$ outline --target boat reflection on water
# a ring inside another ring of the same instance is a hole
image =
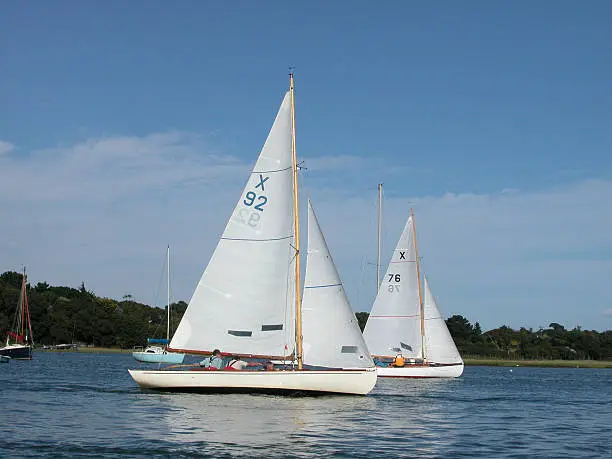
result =
[[[378,402],[374,397],[328,396],[287,397],[283,396],[238,394],[234,395],[187,394],[169,394],[165,396],[164,404],[168,408],[164,417],[166,428],[166,439],[179,442],[210,442],[238,447],[266,447],[278,444],[280,439],[294,438],[324,435],[331,429],[339,427],[363,416],[363,411],[374,411]]]
[[[387,380],[380,382],[370,396],[362,397],[328,395],[324,396],[292,397],[240,394],[231,395],[145,392],[138,403],[145,403],[149,410],[153,404],[161,422],[157,423],[159,430],[151,428],[138,432],[151,440],[163,440],[180,446],[181,451],[191,450],[206,454],[247,454],[262,455],[266,450],[274,454],[308,455],[308,452],[352,454],[357,448],[360,455],[376,452],[400,457],[398,445],[413,454],[431,456],[449,449],[458,438],[460,413],[454,414],[450,408],[452,404],[443,394],[448,394],[448,384],[457,380],[414,381],[410,380]]]

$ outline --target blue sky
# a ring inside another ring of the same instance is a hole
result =
[[[174,246],[175,298],[188,300],[226,223],[287,87],[287,67],[296,66],[297,152],[308,168],[302,175],[303,191],[309,193],[355,310],[369,310],[374,295],[377,182],[385,183],[384,261],[388,258],[412,205],[415,209],[423,264],[444,314],[461,314],[489,329],[504,324],[537,328],[553,322],[607,330],[612,323],[612,215],[612,52],[611,5],[608,1],[572,2],[386,2],[380,5],[365,1],[309,2],[298,6],[289,2],[34,1],[1,3],[0,13],[0,272],[28,265],[32,280],[78,286],[82,280],[99,295],[118,298],[127,292],[148,303],[163,302],[156,294],[167,242]]]

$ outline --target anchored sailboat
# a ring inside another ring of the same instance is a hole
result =
[[[27,277],[25,268],[24,267],[21,289],[12,330],[7,333],[5,346],[0,348],[0,355],[12,359],[24,359],[28,360],[32,359],[32,351],[34,344],[26,289],[27,283]]]
[[[377,362],[377,371],[379,377],[432,377],[458,377],[463,373],[464,364],[441,315],[426,278],[424,282],[424,300],[421,289],[421,277],[414,216],[412,212],[404,228],[383,279],[378,278],[378,292],[364,331],[364,339],[370,351]],[[382,196],[382,185],[379,185],[379,196]],[[380,223],[379,225],[379,252],[380,250]],[[402,359],[394,360],[400,354]],[[379,223],[381,213],[379,209]]]
[[[355,394],[367,394],[376,384],[376,370],[358,328],[311,206],[309,206],[309,243],[303,313],[300,283],[300,247],[293,75],[290,73],[290,85],[252,173],[170,344],[171,351],[210,355],[216,347],[228,355],[290,362],[284,368],[274,371],[241,371],[194,368],[181,371],[174,369],[152,371],[130,370],[131,377],[142,387],[159,389],[237,392],[325,392]],[[321,325],[329,329],[325,334],[321,330]]]
[[[183,362],[185,354],[168,351],[166,347],[170,341],[170,320],[171,316],[170,311],[171,307],[170,290],[170,247],[168,244],[167,251],[167,331],[166,338],[148,338],[147,341],[148,346],[142,351],[136,351],[132,353],[133,357],[140,362],[151,363],[165,363],[180,364]]]

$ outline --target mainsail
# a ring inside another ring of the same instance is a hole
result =
[[[422,341],[420,321],[420,305],[417,268],[416,248],[414,233],[413,216],[407,221],[381,284],[364,331],[364,339],[372,355],[379,356],[393,356],[400,351],[405,357],[414,358],[422,358]]]
[[[293,353],[295,342],[295,280],[293,218],[292,174],[291,97],[287,92],[262,150],[241,196],[170,344],[171,350],[195,353],[209,353],[217,347],[223,352],[244,355],[275,357],[286,357]]]
[[[22,283],[17,308],[15,315],[13,327],[14,332],[9,331],[7,334],[6,346],[9,346],[13,342],[17,344],[28,345],[34,345],[30,318],[29,307],[27,296],[27,275],[26,277],[25,267],[22,278]]]
[[[427,277],[424,280],[424,308],[425,334],[427,354],[428,359],[433,362],[449,364],[452,363],[464,363],[452,338],[429,287]]]
[[[315,213],[309,199],[308,206],[308,246],[302,312],[304,335],[304,360],[307,365],[343,368],[368,368],[374,365],[345,292],[341,281],[321,230]]]

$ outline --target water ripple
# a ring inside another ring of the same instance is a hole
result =
[[[269,395],[229,395],[162,393],[139,390],[125,370],[135,365],[130,356],[37,353],[31,362],[11,362],[0,370],[0,411],[5,422],[0,425],[0,449],[3,457],[79,457],[90,456],[114,458],[137,457],[293,457],[304,458],[323,455],[333,457],[497,457],[501,458],[536,457],[604,457],[609,451],[609,426],[612,419],[612,370],[517,368],[511,373],[505,368],[467,367],[463,377],[456,380],[380,380],[372,394],[366,397],[284,397]]]

